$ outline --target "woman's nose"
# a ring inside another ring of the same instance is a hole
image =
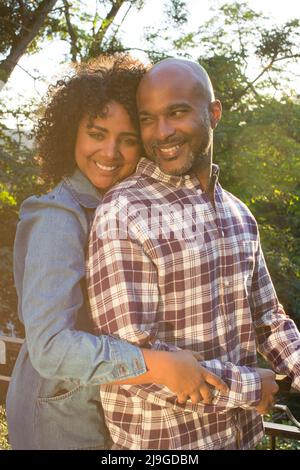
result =
[[[117,140],[111,139],[113,140],[107,140],[102,147],[102,152],[105,157],[112,160],[117,156],[118,152],[118,145],[116,141]]]

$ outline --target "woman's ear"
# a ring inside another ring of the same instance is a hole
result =
[[[218,100],[214,100],[216,101],[211,102],[209,106],[211,128],[214,129],[218,126],[217,125],[221,118],[222,114],[222,105],[220,101]]]

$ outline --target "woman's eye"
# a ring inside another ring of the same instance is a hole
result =
[[[104,139],[104,135],[101,133],[89,133],[88,135],[92,138],[98,141],[102,140]]]

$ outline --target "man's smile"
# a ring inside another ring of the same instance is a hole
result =
[[[180,155],[183,145],[184,147],[185,142],[179,142],[181,143],[173,144],[167,144],[169,145],[164,144],[160,145],[156,145],[154,148],[154,153],[159,157],[165,159],[163,160],[168,160],[168,161],[178,157]]]

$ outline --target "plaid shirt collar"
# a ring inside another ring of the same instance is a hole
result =
[[[183,186],[190,187],[200,187],[198,178],[192,174],[188,174],[177,176],[169,175],[161,171],[157,165],[149,159],[142,157],[140,160],[136,169],[136,174],[140,176],[147,176],[173,187],[178,188]],[[212,164],[211,183],[215,189],[218,182],[219,172],[219,166],[215,164]]]

